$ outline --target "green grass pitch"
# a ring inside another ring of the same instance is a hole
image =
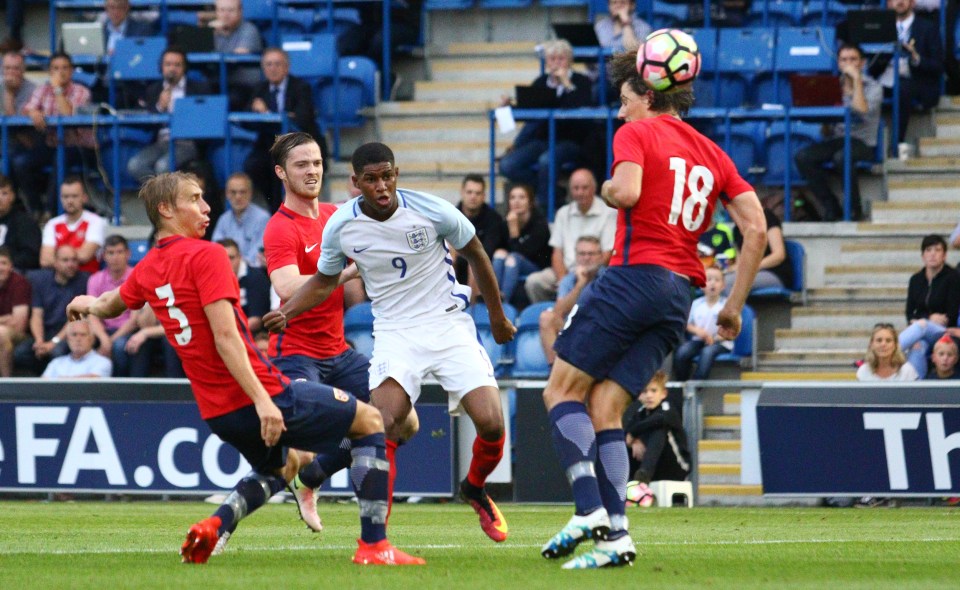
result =
[[[960,510],[949,508],[857,509],[767,508],[629,509],[631,532],[640,552],[635,566],[612,570],[570,572],[559,570],[560,562],[543,560],[539,554],[540,545],[564,524],[571,511],[568,507],[501,504],[511,530],[508,541],[497,546],[482,534],[472,511],[463,504],[396,505],[389,532],[395,545],[428,559],[427,567],[361,567],[350,563],[359,529],[355,504],[320,504],[326,531],[314,535],[298,520],[294,505],[268,505],[243,522],[224,553],[204,565],[181,565],[177,552],[189,525],[211,513],[213,506],[199,502],[6,502],[0,502],[0,590],[158,588],[167,590],[234,588],[441,589],[562,589],[601,585],[612,588],[820,588],[958,588],[957,559],[960,554]]]

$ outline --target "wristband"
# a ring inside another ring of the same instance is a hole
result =
[[[58,345],[61,341],[61,338],[57,336],[53,336],[55,337],[51,338],[51,342],[56,345],[57,343]]]

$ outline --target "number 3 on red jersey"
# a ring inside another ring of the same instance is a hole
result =
[[[678,219],[682,218],[684,227],[691,232],[697,231],[704,222],[708,203],[708,197],[714,188],[714,178],[712,172],[703,165],[695,165],[687,176],[687,163],[683,158],[670,157],[670,169],[675,172],[675,182],[668,221],[672,225],[677,225]],[[684,202],[683,198],[685,185],[689,190],[690,196]],[[694,218],[694,209],[698,212]]]
[[[190,342],[192,337],[192,329],[189,325],[188,319],[182,310],[174,305],[175,299],[171,284],[169,283],[155,289],[157,297],[162,301],[167,300],[165,304],[170,318],[178,322],[182,330],[174,336],[179,345],[184,346]]]

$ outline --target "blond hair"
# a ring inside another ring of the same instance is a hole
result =
[[[181,182],[193,182],[199,184],[199,178],[191,173],[178,171],[160,174],[149,178],[142,185],[138,195],[143,202],[150,220],[156,230],[160,229],[161,217],[159,211],[160,204],[164,202],[174,208]]]
[[[666,384],[668,380],[668,377],[666,372],[662,370],[657,370],[653,376],[647,386],[655,385],[661,389],[666,391]]]
[[[874,326],[870,339],[865,357],[865,363],[871,368],[872,372],[876,372],[879,367],[879,360],[871,347],[874,338],[878,332],[885,330],[889,331],[892,335],[895,346],[895,349],[891,357],[891,363],[898,371],[907,362],[906,357],[899,344],[897,331],[892,324],[886,323],[881,323]]]

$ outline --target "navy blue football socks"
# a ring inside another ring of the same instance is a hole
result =
[[[595,467],[597,456],[597,446],[593,426],[584,404],[580,402],[564,402],[556,405],[549,413],[555,449],[572,488],[577,515],[587,515],[603,505],[599,489]]]
[[[320,487],[329,476],[336,473],[342,469],[349,467],[352,461],[351,452],[351,440],[344,438],[341,442],[340,446],[335,452],[317,454],[314,460],[309,464],[301,469],[298,474],[301,482],[306,486],[315,489]]]
[[[361,526],[361,539],[368,544],[378,542],[386,538],[387,498],[389,464],[386,459],[385,448],[385,436],[382,432],[352,440],[352,465],[350,471],[350,477],[359,503]]]
[[[596,467],[596,471],[600,495],[611,521],[611,530],[608,536],[608,540],[614,540],[626,534],[625,525],[625,503],[626,487],[629,468],[629,461],[626,448],[624,431],[620,429],[608,429],[596,433],[598,449]]]
[[[222,536],[226,532],[234,531],[239,521],[265,504],[268,499],[285,487],[285,482],[282,478],[271,475],[264,475],[252,471],[236,484],[235,488],[213,515],[221,518],[221,525],[218,530],[218,534]]]

